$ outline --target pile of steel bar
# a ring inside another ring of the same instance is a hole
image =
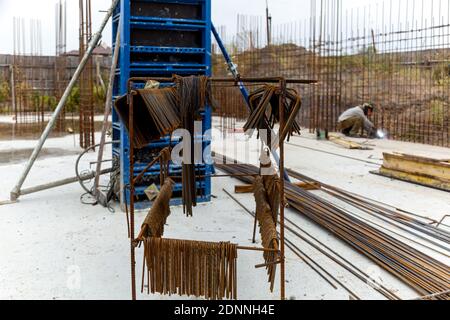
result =
[[[441,293],[450,289],[450,267],[443,263],[429,256],[363,220],[358,218],[319,196],[304,190],[290,183],[286,183],[285,190],[290,207],[311,219],[344,241],[352,247],[401,280],[422,295]],[[217,165],[217,168],[231,174],[257,174],[259,169],[250,165]],[[239,179],[252,184],[253,177],[243,177]],[[450,295],[440,295],[437,299],[449,299]]]
[[[178,111],[176,101],[176,92],[174,88],[163,88],[161,89],[148,89],[138,90],[138,92],[144,101],[149,113],[155,122],[156,127],[161,136],[167,135],[179,127],[181,120],[178,115]]]
[[[141,227],[141,231],[138,237],[139,241],[145,237],[154,237],[159,238],[163,236],[164,232],[164,227],[168,218],[170,214],[170,200],[172,196],[173,188],[175,183],[169,178],[167,178],[162,186],[157,198],[153,203],[151,208],[148,213]]]

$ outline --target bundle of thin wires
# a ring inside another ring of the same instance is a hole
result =
[[[256,205],[256,217],[259,223],[260,233],[262,241],[262,246],[266,249],[278,250],[279,245],[276,227],[278,215],[278,210],[273,213],[268,200],[268,195],[264,185],[263,179],[261,176],[257,176],[254,181],[254,194]],[[273,293],[275,283],[276,267],[276,263],[279,255],[273,251],[265,251],[263,256],[265,261],[267,270],[269,277],[270,288]]]
[[[170,88],[154,89],[148,89],[138,90],[139,93],[144,101],[148,111],[154,121],[158,131],[161,136],[167,135],[175,130],[180,126],[181,122],[178,112],[176,102],[177,101],[176,96],[177,93],[175,88],[169,87]]]
[[[144,292],[145,275],[147,279],[148,293],[159,293],[165,295],[173,295],[202,297],[213,300],[230,299],[237,299],[237,245],[224,242],[219,243],[146,237],[144,241],[144,258],[142,284],[141,291]]]
[[[278,217],[280,204],[280,180],[278,175],[262,175],[262,181],[265,191],[267,195],[267,200],[270,207],[275,224],[277,224]]]

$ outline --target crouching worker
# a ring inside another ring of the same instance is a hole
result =
[[[347,110],[339,117],[338,122],[338,130],[347,136],[354,137],[362,136],[363,129],[366,131],[369,138],[374,138],[376,134],[376,129],[374,125],[369,119],[372,115],[374,111],[374,105],[366,102],[364,105],[351,108]]]

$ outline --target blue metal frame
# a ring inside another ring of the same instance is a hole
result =
[[[202,19],[185,19],[145,16],[131,16],[131,4],[135,0],[121,0],[113,15],[113,39],[115,39],[119,24],[121,29],[121,37],[119,65],[116,71],[116,80],[114,86],[114,99],[127,93],[127,82],[129,78],[134,76],[149,77],[160,77],[165,76],[169,77],[173,74],[188,75],[206,75],[211,76],[211,0],[139,0],[139,2],[156,3],[167,3],[201,5],[202,9]],[[201,36],[201,46],[197,47],[168,46],[150,46],[134,45],[131,40],[134,30],[150,30],[174,30],[198,32]],[[113,145],[113,156],[118,157],[120,161],[121,175],[121,190],[126,190],[129,183],[129,151],[128,136],[125,126],[121,123],[117,114],[114,109],[112,118],[113,140],[119,140],[120,144]],[[184,62],[178,62],[132,61],[132,54],[176,54],[185,57]],[[198,187],[202,188],[202,196],[198,197],[198,202],[206,202],[211,200],[211,178],[207,177],[198,181]],[[211,110],[209,106],[204,112],[203,127],[204,132],[212,128]],[[210,176],[214,171],[213,166],[204,164],[196,167],[202,175]],[[152,149],[165,147],[170,145],[169,138],[165,138],[151,144],[148,148]],[[154,177],[159,176],[159,166],[157,165],[147,172],[147,176]],[[129,201],[129,191],[123,191],[120,196],[122,206]],[[136,209],[142,209],[150,206],[148,200],[136,203]],[[136,196],[143,196],[146,187],[136,187]],[[182,169],[171,164],[170,171],[176,174]],[[136,175],[142,170],[145,164],[136,164]],[[203,146],[204,150],[209,147],[211,141],[204,141]],[[172,204],[181,204],[181,199],[173,199]],[[181,185],[177,184],[174,190],[176,192],[181,190]]]

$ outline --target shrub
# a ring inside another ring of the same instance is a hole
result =
[[[4,81],[1,81],[0,84],[0,103],[2,103],[8,100],[9,100],[10,96],[10,88],[8,82]]]

